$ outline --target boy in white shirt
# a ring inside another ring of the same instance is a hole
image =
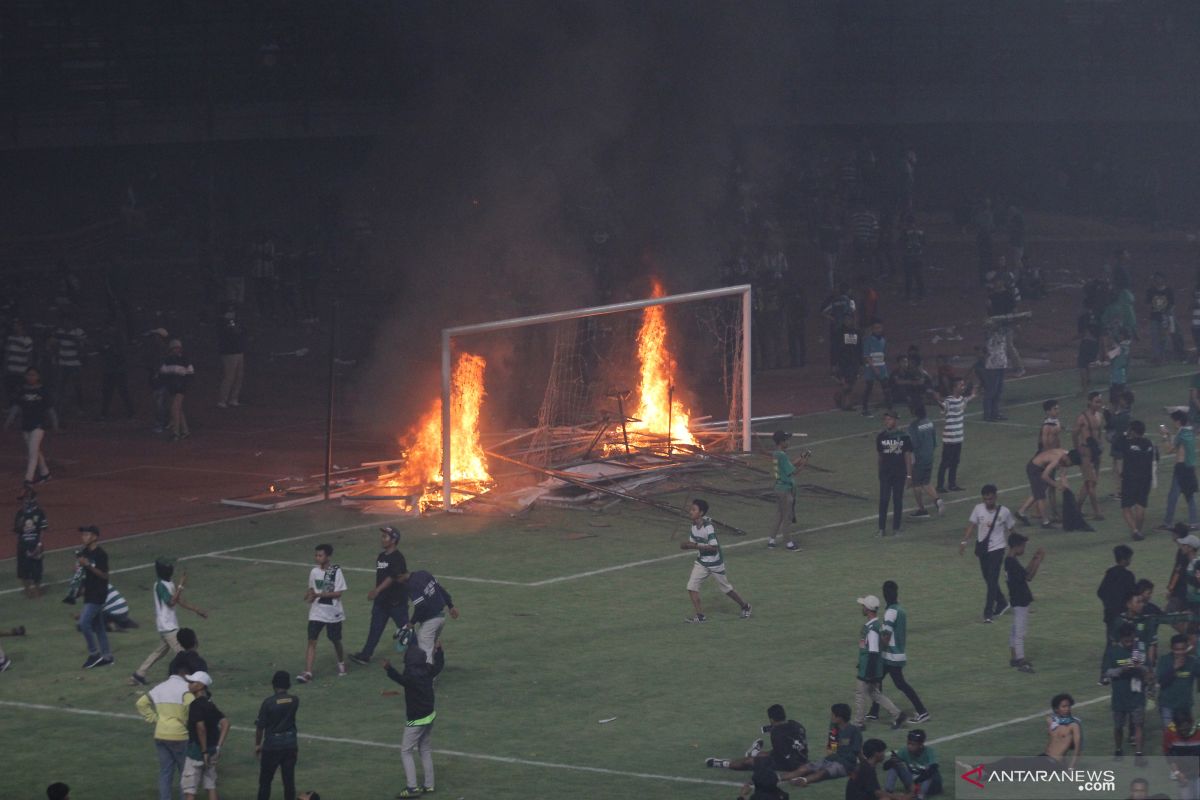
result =
[[[156,581],[154,588],[154,601],[156,626],[161,642],[129,678],[130,685],[147,685],[146,676],[155,663],[169,653],[174,654],[182,653],[183,649],[176,638],[180,628],[175,607],[182,607],[206,619],[208,615],[206,611],[185,601],[182,597],[187,578],[185,571],[176,585],[172,580],[174,569],[174,560],[164,557],[155,560]]]
[[[330,563],[334,547],[328,544],[319,544],[315,549],[314,557],[315,565],[310,572],[305,599],[310,604],[305,671],[297,676],[297,683],[307,683],[313,680],[313,669],[317,640],[322,629],[326,630],[327,637],[334,646],[337,658],[337,674],[343,677],[346,673],[345,658],[342,643],[342,626],[345,616],[341,598],[347,587],[343,572],[338,565]]]

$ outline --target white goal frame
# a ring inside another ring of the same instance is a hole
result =
[[[490,322],[444,328],[441,335],[441,387],[443,508],[449,510],[452,506],[451,419],[452,341],[454,337],[637,310],[659,305],[667,305],[732,296],[741,296],[742,348],[742,450],[749,453],[752,449],[751,422],[751,387],[749,358],[751,353],[751,284],[733,286],[599,306],[506,319]]]

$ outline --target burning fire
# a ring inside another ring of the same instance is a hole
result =
[[[689,411],[672,393],[672,375],[675,365],[672,354],[666,347],[667,329],[664,306],[651,306],[644,309],[642,324],[637,337],[637,345],[640,373],[637,410],[631,415],[640,421],[630,423],[629,429],[645,435],[665,436],[669,430],[672,443],[698,444],[689,429]],[[661,297],[665,294],[661,283],[654,281],[652,297]]]
[[[452,495],[452,502],[464,500],[491,487],[492,481],[480,441],[479,425],[481,404],[485,395],[484,380],[485,358],[464,352],[459,357],[453,373],[451,393],[452,445],[451,459],[452,479],[456,488]],[[421,510],[441,502],[442,482],[442,411],[440,397],[409,434],[406,458],[403,468],[383,485],[402,487],[419,487],[423,489],[420,505]]]

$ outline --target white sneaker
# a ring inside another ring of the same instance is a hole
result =
[[[297,675],[296,678],[297,682],[303,684],[311,682],[313,679],[313,673],[305,671]]]
[[[347,675],[347,669],[344,663],[339,663],[337,666],[337,673],[338,677],[343,677]]]

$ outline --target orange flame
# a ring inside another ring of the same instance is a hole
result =
[[[663,437],[670,431],[671,441],[678,443],[697,444],[689,429],[690,411],[676,398],[672,396],[672,374],[676,364],[666,345],[667,329],[664,306],[651,306],[644,309],[642,324],[637,337],[638,358],[640,363],[639,400],[636,412],[632,415],[640,421],[629,424],[630,431]],[[653,285],[653,297],[664,297],[663,286],[656,280]]]
[[[490,487],[492,482],[481,443],[479,427],[481,404],[486,393],[484,384],[485,358],[469,353],[459,355],[453,374],[451,394],[452,444],[451,456],[452,480],[456,483],[464,483],[482,491]],[[442,412],[440,397],[408,435],[406,459],[402,469],[384,485],[421,488],[424,492],[420,502],[421,510],[440,501],[442,481]],[[455,492],[451,499],[456,502],[474,495],[468,492]]]

